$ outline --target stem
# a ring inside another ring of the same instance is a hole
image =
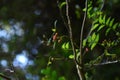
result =
[[[115,64],[120,62],[120,60],[117,60],[113,61],[109,61],[97,64],[93,64],[93,66],[99,66],[111,64]]]
[[[85,8],[86,10],[85,11],[83,20],[82,25],[80,37],[80,60],[79,60],[82,68],[79,70],[79,72],[81,75],[80,80],[86,80],[85,77],[84,68],[83,55],[82,49],[83,37],[83,33],[86,19],[87,13],[87,9],[88,1],[86,0],[85,4]]]
[[[82,59],[83,61],[82,56],[83,56],[82,53],[82,49],[83,37],[83,33],[85,24],[87,13],[87,2],[89,1],[86,0],[85,7],[86,9],[84,15],[82,26],[81,30],[80,39],[80,62],[82,65]]]
[[[69,15],[69,9],[68,0],[66,0],[66,15],[68,23],[69,32],[70,38],[72,49],[74,55],[74,59],[76,66],[79,77],[80,80],[85,80],[85,77],[83,67],[79,65],[79,64],[76,58],[77,58],[77,57],[74,45],[73,41],[73,37],[72,32],[71,23]],[[85,19],[84,18],[83,25],[85,23]],[[85,16],[86,18],[86,13]],[[83,29],[82,32],[83,34]],[[84,25],[83,26],[84,28]],[[81,35],[81,37],[82,37],[82,36]]]
[[[71,23],[69,15],[69,9],[68,0],[66,0],[66,14],[68,23],[68,27],[69,31],[70,39],[71,44],[73,53],[74,54],[74,58],[77,58],[76,57],[76,53],[73,41],[73,37],[72,32]],[[75,59],[75,60],[76,60],[77,59]]]
[[[68,25],[63,15],[62,10],[59,6],[59,0],[57,1],[60,13],[60,15],[65,26],[68,31],[69,31]]]

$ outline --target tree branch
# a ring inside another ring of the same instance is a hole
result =
[[[74,57],[75,61],[76,62],[77,62],[76,59],[76,53],[73,41],[73,34],[72,36],[73,33],[72,32],[71,23],[69,15],[69,9],[68,0],[66,0],[66,15],[67,19],[68,23],[67,21],[68,25],[69,32],[70,40],[71,44]]]
[[[113,61],[109,61],[97,64],[93,64],[93,66],[99,66],[111,64],[119,63],[120,61],[120,60],[117,60]]]
[[[82,25],[80,37],[80,64],[82,64],[82,59],[83,61],[82,56],[83,56],[82,52],[82,48],[83,36],[83,32],[85,24],[87,13],[87,7],[88,1],[86,0],[85,4],[85,8],[86,10],[85,11],[83,20]]]
[[[9,77],[2,74],[0,74],[0,78],[1,77],[7,80],[11,80],[11,78],[9,78]]]
[[[79,80],[85,80],[83,79],[84,75],[82,70],[84,69],[81,69],[81,67],[77,60],[77,57],[74,45],[73,41],[73,37],[72,32],[71,23],[69,15],[69,9],[68,0],[66,0],[66,15],[68,23],[69,32],[71,44],[74,57],[74,59],[76,66],[79,78],[81,79]]]

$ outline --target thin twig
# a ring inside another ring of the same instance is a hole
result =
[[[81,66],[79,62],[78,64],[77,57],[74,45],[73,40],[72,32],[71,23],[69,15],[69,9],[68,0],[66,0],[66,13],[68,24],[69,32],[70,38],[72,49],[74,55],[74,59],[76,66],[79,77],[80,80],[85,80],[83,69],[82,70]]]
[[[109,61],[97,64],[93,64],[93,66],[99,66],[111,64],[119,63],[120,61],[120,60],[117,60],[113,61]]]
[[[68,23],[69,32],[71,44],[74,56],[76,62],[76,53],[73,41],[73,37],[72,32],[71,23],[69,15],[69,9],[68,0],[66,0],[66,15]]]
[[[60,15],[65,26],[68,31],[69,31],[67,23],[63,15],[62,10],[59,6],[59,0],[57,2],[59,8],[60,14]]]
[[[87,13],[87,7],[88,1],[86,0],[85,4],[85,8],[86,10],[85,11],[83,20],[82,25],[80,37],[80,64],[82,64],[82,59],[83,61],[82,56],[83,56],[82,51],[82,47],[83,37],[83,33],[85,24]]]

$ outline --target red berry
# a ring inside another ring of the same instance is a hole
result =
[[[87,48],[85,48],[85,51],[88,52],[90,50]]]
[[[58,33],[55,33],[54,37],[53,35],[53,40],[54,42],[57,38]]]

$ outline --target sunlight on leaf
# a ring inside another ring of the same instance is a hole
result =
[[[89,43],[93,40],[91,40],[91,36],[88,37],[88,41]]]
[[[83,11],[86,11],[86,8],[84,8]]]
[[[66,5],[66,2],[62,2],[59,7],[61,10],[63,6]]]
[[[88,10],[88,12],[92,10],[92,7],[89,7]]]
[[[101,23],[102,25],[103,21],[101,14],[99,17],[99,23]]]
[[[83,41],[83,47],[87,46],[86,45],[87,40],[85,38]]]
[[[47,65],[51,65],[52,63],[50,60]]]
[[[74,59],[74,55],[69,55],[70,60],[71,59]]]
[[[66,43],[63,43],[62,45],[62,49],[65,49]]]
[[[106,25],[100,25],[97,31],[99,31]]]
[[[52,29],[53,32],[56,32],[56,29]]]
[[[91,46],[91,50],[93,50],[93,49],[96,45],[96,43],[93,43]]]
[[[94,32],[91,38],[92,38],[92,41],[94,41],[96,37],[96,34]]]
[[[93,50],[93,49],[97,44],[99,40],[99,34],[96,35],[95,32],[92,36],[92,41],[91,50]]]
[[[67,43],[63,43],[62,48],[63,49],[69,49],[70,47],[70,43],[68,41]]]
[[[70,47],[69,42],[67,42],[65,47],[67,48],[65,49],[69,49],[69,45]]]
[[[99,25],[100,24],[95,24],[91,29],[91,31],[95,30]]]

